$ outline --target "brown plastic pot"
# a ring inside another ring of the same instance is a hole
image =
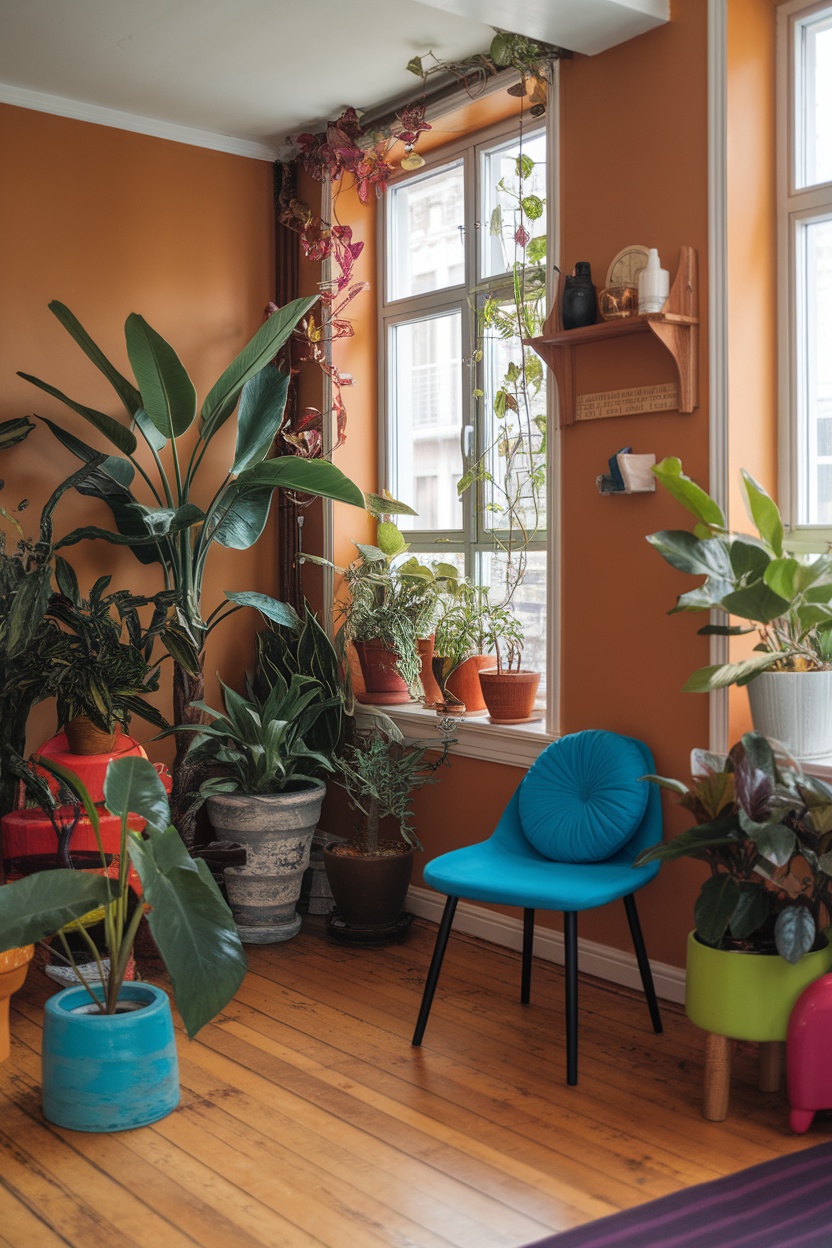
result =
[[[115,745],[116,733],[108,733],[100,729],[86,715],[78,715],[65,724],[65,732],[70,751],[75,754],[84,755],[95,755],[112,753]]]
[[[463,661],[460,665],[445,682],[448,693],[464,704],[467,713],[484,713],[486,708],[479,676],[481,670],[493,665],[495,657],[487,655],[474,655]]]
[[[388,927],[395,923],[402,911],[412,874],[413,851],[404,841],[381,842],[379,854],[368,854],[353,844],[334,844],[324,848],[323,855],[326,872],[337,910],[348,925],[359,928]]]
[[[508,672],[498,672],[496,668],[480,671],[479,675],[483,696],[493,723],[511,724],[526,722],[532,718],[535,699],[540,679],[540,673],[524,670]]]
[[[420,676],[426,705],[430,706],[443,701],[441,690],[433,674],[433,663],[435,639],[433,633],[427,638],[421,638],[416,642],[421,666]]]
[[[365,686],[365,693],[355,694],[359,701],[373,705],[392,705],[405,703],[412,700],[406,683],[398,671],[396,654],[381,639],[373,639],[365,642],[355,641],[353,644],[358,657]]]

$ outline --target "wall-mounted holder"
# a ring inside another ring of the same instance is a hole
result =
[[[651,471],[656,462],[655,454],[633,454],[631,447],[626,447],[609,459],[609,473],[599,475],[595,481],[600,494],[626,494],[654,492],[656,487],[655,477]]]

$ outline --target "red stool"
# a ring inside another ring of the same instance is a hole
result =
[[[817,1110],[832,1108],[832,1064],[829,1059],[830,1045],[832,1038],[832,972],[822,976],[805,988],[796,1002],[789,1020],[787,1038],[787,1078],[790,1109],[790,1127],[796,1133],[805,1133],[811,1125]]]

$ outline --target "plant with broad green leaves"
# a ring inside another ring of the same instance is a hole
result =
[[[102,500],[112,512],[114,529],[84,524],[54,543],[55,551],[89,538],[128,546],[142,564],[160,563],[166,589],[173,592],[173,602],[159,635],[174,660],[174,719],[187,724],[204,690],[204,644],[213,627],[249,601],[241,594],[207,612],[203,604],[206,563],[214,544],[240,550],[253,546],[265,529],[274,489],[280,487],[364,507],[374,502],[330,462],[290,456],[267,459],[283,418],[290,377],[288,362],[279,367],[273,362],[318,297],[295,300],[271,315],[213,385],[200,406],[191,378],[171,345],[138,314],[129,315],[125,325],[126,349],[136,382],[116,370],[66,305],[56,301],[49,308],[96,368],[107,378],[126,413],[126,423],[73,399],[55,387],[25,372],[19,375],[84,418],[118,453],[101,453],[52,420],[41,418],[58,441],[84,464],[84,471],[72,484],[81,494]],[[185,797],[195,786],[184,758],[190,743],[182,733],[177,739],[172,804],[185,839],[192,842],[192,824]],[[229,463],[208,455],[212,441],[236,410],[236,444]],[[195,482],[205,474],[211,478],[211,500],[204,509],[192,501]],[[139,438],[145,443],[145,454],[138,454]],[[388,501],[385,510],[396,510],[397,504]]]
[[[321,683],[309,675],[293,674],[288,683],[279,672],[273,672],[273,684],[264,698],[258,698],[248,679],[245,698],[221,682],[225,714],[199,702],[196,708],[210,717],[210,722],[199,725],[183,724],[171,731],[195,733],[188,758],[191,765],[210,768],[212,773],[200,786],[199,799],[203,801],[213,795],[233,793],[270,794],[300,787],[335,769],[328,754],[307,747],[306,738],[320,716],[341,703],[340,694],[327,697]]]
[[[649,535],[647,540],[670,565],[683,573],[706,576],[702,585],[680,595],[670,613],[721,610],[749,624],[707,625],[699,630],[700,635],[738,635],[758,632],[759,641],[750,657],[734,663],[706,666],[693,673],[684,686],[684,691],[705,692],[732,684],[746,685],[763,671],[808,671],[832,667],[832,554],[801,554],[787,538],[777,505],[749,473],[742,469],[742,485],[747,511],[757,531],[755,535],[728,532],[722,509],[697,483],[683,473],[680,460],[669,456],[652,469],[659,482],[696,517],[693,532],[685,530],[662,531]]]
[[[415,557],[399,562],[410,547],[396,525],[385,519],[378,525],[375,545],[355,543],[360,556],[346,568],[339,568],[350,596],[338,606],[344,641],[363,642],[379,639],[395,654],[398,672],[413,692],[419,688],[420,670],[417,641],[429,636],[436,622],[441,594],[452,591],[458,580],[458,571],[452,564],[440,562],[431,567],[420,563]],[[382,504],[386,510],[391,510],[387,499]],[[320,564],[328,561],[312,559]]]
[[[99,813],[87,789],[74,773],[52,760],[35,757],[35,761],[77,795],[93,828],[105,875],[66,869],[39,872],[0,887],[0,950],[22,946],[57,934],[68,962],[102,1013],[114,1014],[145,905],[130,905],[129,865],[133,865],[140,879],[150,930],[172,980],[174,997],[190,1037],[226,1005],[240,986],[246,972],[246,958],[229,910],[205,863],[190,857],[171,822],[167,795],[153,764],[142,757],[119,758],[109,763],[104,782],[104,805],[121,820],[118,879],[106,876],[108,860],[102,845]],[[105,990],[97,996],[92,983],[71,951],[64,929],[70,924],[85,940]],[[95,943],[86,933],[86,924],[101,909],[109,968],[105,968]],[[128,827],[131,815],[147,821],[143,834]]]
[[[640,852],[633,866],[690,857],[707,862],[711,873],[702,886],[694,914],[696,932],[702,942],[715,948],[775,951],[792,964],[814,947],[832,912],[832,789],[817,778],[805,776],[788,755],[775,756],[770,742],[759,733],[747,733],[725,756],[694,749],[691,760],[692,784],[657,776],[644,778],[678,795],[681,805],[692,813],[697,824],[673,839]]]

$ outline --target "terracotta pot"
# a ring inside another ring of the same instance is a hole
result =
[[[10,1053],[9,1016],[9,1008],[11,995],[22,987],[26,977],[29,963],[34,954],[34,944],[23,947],[15,948],[0,953],[0,1061],[7,1059]]]
[[[499,673],[496,668],[480,671],[479,676],[483,694],[492,722],[507,724],[527,722],[532,716],[536,694],[540,679],[540,673],[523,670]]]
[[[488,655],[474,655],[463,661],[446,681],[446,690],[463,704],[467,713],[485,713],[486,706],[479,678],[480,671],[493,665],[495,657]]]
[[[411,699],[407,684],[398,672],[396,654],[378,638],[367,641],[353,643],[360,663],[366,692],[356,695],[359,701],[373,705],[390,705],[408,703]]]
[[[65,732],[70,752],[79,755],[96,755],[113,753],[116,739],[116,732],[108,733],[100,729],[85,715],[77,715],[65,725]]]
[[[433,663],[435,639],[432,633],[430,637],[418,639],[417,644],[421,667],[421,679],[426,705],[430,706],[442,701],[442,694],[438,684],[433,674]]]
[[[402,910],[412,874],[413,850],[402,841],[381,842],[382,853],[376,854],[360,853],[353,844],[326,846],[323,853],[327,876],[337,909],[346,923],[357,928],[388,927],[396,922]]]

